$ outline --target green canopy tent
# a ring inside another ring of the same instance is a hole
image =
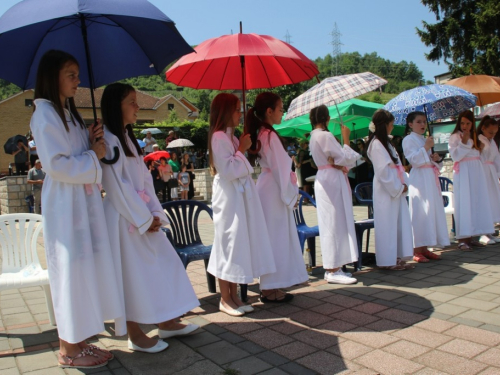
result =
[[[378,109],[383,108],[382,104],[365,101],[358,99],[351,99],[338,105],[338,112],[335,105],[329,107],[330,121],[327,128],[332,132],[335,137],[340,137],[340,126],[339,111],[342,118],[343,123],[350,128],[351,132],[350,138],[351,140],[364,137],[368,135],[368,127],[374,112]],[[304,138],[306,133],[310,133],[312,129],[308,114],[280,123],[274,126],[275,130],[283,137],[293,137]],[[403,135],[405,127],[395,127],[392,133],[394,135]],[[285,118],[286,112],[282,118]]]

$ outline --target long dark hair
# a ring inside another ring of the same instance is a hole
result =
[[[375,133],[370,133],[366,148],[368,149],[370,145],[374,138],[377,138],[385,148],[394,164],[398,164],[398,158],[394,156],[389,146],[389,138],[387,132],[387,127],[390,122],[394,121],[394,116],[388,111],[383,109],[379,109],[373,114],[372,121],[375,126]]]
[[[453,134],[457,133],[457,132],[461,131],[461,122],[464,117],[472,123],[471,128],[471,132],[470,139],[472,139],[473,143],[473,147],[478,150],[479,150],[479,148],[477,144],[477,136],[475,124],[475,118],[473,112],[469,110],[465,110],[459,114],[456,125],[452,133]]]
[[[500,125],[499,124],[496,120],[492,118],[488,115],[485,115],[481,120],[478,126],[477,127],[477,135],[483,135],[483,129],[488,127],[492,125],[496,126]]]
[[[63,51],[55,50],[48,50],[42,57],[39,64],[36,78],[34,99],[45,99],[51,101],[65,128],[69,133],[69,127],[68,127],[63,105],[61,103],[59,87],[59,78],[60,72],[67,63],[75,64],[79,67],[78,61],[71,55]],[[70,111],[72,123],[76,126],[74,119],[79,123],[82,128],[85,128],[85,123],[77,110],[74,102],[74,98],[70,97],[67,101],[68,110]]]
[[[312,129],[313,130],[315,130],[315,127],[320,124],[323,125],[323,130],[326,131],[327,129],[327,123],[329,116],[329,111],[326,105],[321,105],[312,109],[311,109],[309,117],[311,123]]]
[[[217,173],[216,169],[213,163],[213,153],[211,141],[214,133],[218,131],[222,131],[225,132],[229,124],[233,121],[232,118],[233,113],[237,110],[239,99],[234,94],[224,93],[220,93],[212,100],[210,111],[210,125],[208,137],[209,163],[211,174],[214,175]]]
[[[409,125],[411,123],[419,116],[424,116],[427,123],[427,118],[425,113],[420,111],[415,111],[408,114],[406,120],[406,125],[404,134],[405,136],[410,134],[412,131],[412,130]]]
[[[246,123],[244,131],[245,134],[249,134],[252,141],[252,145],[248,151],[248,159],[251,165],[255,165],[255,161],[259,157],[259,153],[261,146],[260,142],[257,140],[260,127],[263,127],[269,131],[269,139],[272,133],[276,133],[282,144],[285,151],[286,149],[285,143],[283,139],[275,130],[272,125],[265,122],[265,117],[268,107],[275,111],[278,101],[281,100],[280,95],[270,92],[265,92],[258,95],[256,98],[254,106],[248,110],[246,117]]]
[[[135,92],[135,90],[131,85],[120,83],[114,83],[107,86],[102,94],[101,105],[101,111],[103,122],[107,127],[111,133],[115,135],[119,140],[122,147],[127,157],[136,157],[130,149],[126,141],[124,131],[122,110],[121,109],[121,103],[131,92]],[[143,153],[133,133],[132,124],[127,124],[125,128],[129,137],[136,148],[139,156]]]

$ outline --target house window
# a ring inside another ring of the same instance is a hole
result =
[[[168,104],[168,110],[170,111],[174,110],[174,104]]]

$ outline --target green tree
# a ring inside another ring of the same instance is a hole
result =
[[[425,45],[431,47],[431,51],[426,56],[429,61],[439,61],[443,59],[454,76],[461,76],[467,74],[471,71],[476,74],[500,75],[500,2],[496,0],[422,0],[423,4],[428,7],[436,16],[437,23],[431,24],[423,21],[423,29],[417,29],[418,34]]]

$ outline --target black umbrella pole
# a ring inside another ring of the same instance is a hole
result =
[[[80,19],[82,31],[82,35],[84,44],[85,52],[87,63],[87,67],[90,89],[91,100],[93,112],[94,120],[94,124],[97,124],[97,116],[94,92],[95,87],[90,52],[88,44],[88,37],[84,14],[80,14]],[[114,147],[114,157],[110,160],[102,157],[101,161],[106,164],[114,164],[118,161],[120,154],[118,147]]]

